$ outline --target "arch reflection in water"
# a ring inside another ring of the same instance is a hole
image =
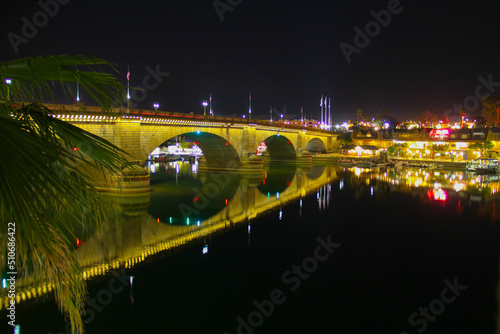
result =
[[[289,187],[295,176],[298,167],[291,165],[281,165],[272,163],[265,167],[264,176],[261,184],[257,187],[260,192],[268,196],[278,194],[282,192]]]
[[[176,173],[176,177],[175,181],[171,178],[163,176],[166,172],[158,173],[152,179],[151,204],[148,211],[152,216],[157,218],[160,222],[178,225],[190,225],[195,224],[199,226],[201,222],[215,215],[225,208],[233,198],[239,186],[240,180],[240,174],[224,172],[202,173],[195,174],[189,173],[193,170],[188,168],[182,173]],[[156,183],[158,177],[162,182]]]
[[[325,165],[313,165],[311,169],[311,170],[308,171],[306,175],[309,179],[313,180],[318,178],[322,176],[325,170]]]
[[[209,249],[211,235],[239,223],[249,223],[251,219],[268,213],[316,192],[321,186],[334,182],[338,177],[338,168],[334,166],[327,166],[323,174],[312,181],[301,168],[290,174],[290,169],[285,169],[283,180],[290,180],[290,185],[281,191],[279,198],[269,197],[254,186],[252,180],[241,174],[230,175],[230,183],[235,188],[226,190],[233,197],[224,208],[210,217],[200,221],[199,227],[197,222],[188,225],[174,225],[162,220],[159,224],[157,217],[150,214],[150,201],[156,201],[154,192],[116,196],[110,196],[111,206],[115,209],[114,218],[99,232],[85,232],[86,240],[75,249],[79,264],[83,269],[83,277],[87,279],[105,274],[114,269],[130,268],[156,254],[198,240],[206,253]],[[188,200],[192,201],[194,197],[193,188],[204,189],[204,184],[208,184],[213,178],[213,173],[197,176],[190,174],[192,170],[189,166],[185,169],[187,177],[181,173],[177,176],[168,173],[168,168],[160,164],[155,172],[164,171],[164,175],[158,175],[166,183],[186,186],[174,186],[169,189],[183,188],[192,192]],[[25,300],[38,297],[53,291],[53,282],[46,282],[41,286],[34,286],[31,275],[16,281],[17,300],[19,303]],[[168,195],[168,191],[163,186],[163,181],[157,180],[151,183],[153,189],[162,189]],[[0,309],[8,307],[10,300],[6,297],[1,300]],[[170,193],[169,199],[161,199],[160,205],[180,195],[176,193]],[[215,212],[215,209],[207,208],[208,211],[200,212],[205,218],[209,215],[205,212]],[[270,178],[282,179],[273,169]],[[248,226],[248,236],[250,239],[250,225]],[[175,171],[177,167],[171,167]]]

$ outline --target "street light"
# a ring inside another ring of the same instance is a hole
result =
[[[206,108],[208,105],[208,103],[205,99],[202,103],[202,104],[204,108],[204,117],[206,114]]]
[[[10,101],[9,92],[9,86],[12,82],[12,80],[7,78],[6,80],[5,78],[5,82],[7,85],[7,101]]]
[[[283,121],[283,114],[280,115],[280,120]]]
[[[159,107],[159,103],[154,103],[153,106],[155,109],[156,112]]]

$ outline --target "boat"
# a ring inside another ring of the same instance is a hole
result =
[[[478,174],[495,174],[499,172],[500,172],[500,165],[498,159],[477,159],[475,160],[471,160],[473,161],[467,163],[465,168],[466,172]]]
[[[356,162],[356,167],[363,168],[373,168],[377,167],[376,163],[369,161],[360,161]]]
[[[154,162],[170,162],[177,161],[181,160],[181,157],[178,155],[171,155],[164,153],[162,153],[157,156],[154,157]]]
[[[356,162],[351,160],[346,159],[342,159],[338,161],[338,165],[344,167],[352,167],[356,165]]]

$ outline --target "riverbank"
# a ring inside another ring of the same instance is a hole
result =
[[[432,159],[413,159],[393,158],[389,159],[393,161],[410,162],[419,162],[431,164],[435,164],[442,165],[446,168],[460,169],[464,169],[468,161],[455,161]],[[318,154],[312,156],[312,162],[316,164],[329,163],[335,163],[342,159],[348,159],[358,161],[369,159],[369,157],[359,157],[343,156],[338,153],[329,153],[327,154]]]

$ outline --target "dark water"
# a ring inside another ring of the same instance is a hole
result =
[[[385,333],[496,333],[499,238],[498,217],[496,211],[498,182],[446,171],[432,172],[418,170],[388,171],[375,174],[357,170],[338,171],[339,178],[298,201],[273,209],[269,213],[173,250],[156,255],[126,271],[126,275],[133,276],[133,284],[114,294],[108,305],[99,306],[87,327],[87,333]],[[182,176],[166,170],[152,177],[151,215],[165,221],[170,212],[174,212],[181,201],[192,201],[197,192],[178,190],[183,187],[203,189],[203,182],[190,169]],[[51,299],[47,303],[31,302],[17,306],[21,333],[64,333],[65,322]],[[265,184],[259,181],[259,192],[272,194],[284,191],[300,170],[276,168],[268,172]],[[217,211],[225,199],[232,200],[243,179],[234,175],[226,193],[221,193],[199,218],[203,219]],[[109,286],[112,275],[90,281],[88,294],[94,297]],[[154,196],[166,189],[177,189],[173,196]],[[326,169],[317,169],[310,174],[326,173]],[[182,213],[171,214],[181,222]]]

